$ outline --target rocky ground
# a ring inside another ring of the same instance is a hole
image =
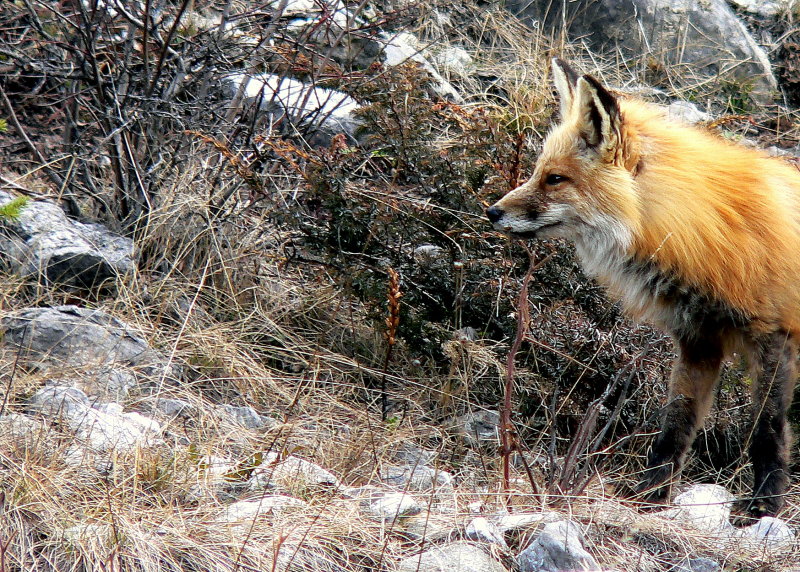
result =
[[[747,382],[730,363],[720,385],[717,406],[668,505],[644,506],[616,493],[636,480],[663,401],[672,346],[662,334],[627,321],[577,269],[565,245],[537,244],[532,251],[528,327],[513,372],[515,448],[503,454],[500,405],[516,323],[526,308],[515,301],[528,264],[526,249],[490,231],[481,209],[525,178],[553,111],[547,61],[560,54],[623,91],[665,106],[670,115],[790,159],[798,154],[792,50],[797,12],[792,2],[691,2],[567,3],[562,13],[548,3],[351,4],[284,0],[278,3],[104,2],[14,2],[0,6],[0,562],[0,572],[41,570],[630,571],[799,570],[797,484],[781,516],[733,527],[733,495],[747,495]]]

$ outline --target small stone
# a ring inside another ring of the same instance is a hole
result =
[[[401,466],[389,465],[384,465],[380,473],[381,481],[398,489],[422,492],[451,492],[453,488],[453,477],[449,472],[432,468],[425,465],[405,465]]]
[[[467,444],[474,446],[484,444],[489,444],[496,445],[499,441],[499,435],[500,415],[498,411],[494,410],[480,410],[463,415],[454,419],[453,424],[455,428],[464,438]]]
[[[262,497],[237,501],[226,507],[222,514],[219,515],[216,520],[223,522],[234,522],[252,520],[260,515],[269,514],[278,514],[284,512],[289,509],[301,509],[309,506],[305,501],[284,495],[268,495]]]
[[[490,521],[484,517],[478,517],[470,521],[466,527],[465,532],[466,537],[470,540],[495,544],[506,550],[509,549],[502,532],[494,522]]]
[[[265,455],[262,463],[253,472],[246,486],[251,490],[259,490],[275,486],[287,488],[314,486],[336,487],[340,484],[338,478],[318,465],[309,461],[292,456],[283,459],[276,453],[270,452]]]
[[[389,493],[382,493],[370,501],[366,501],[366,511],[370,516],[379,521],[390,522],[420,513],[422,508],[419,502],[410,495],[403,493],[387,492]]]
[[[669,518],[678,520],[695,528],[711,533],[729,533],[733,527],[730,523],[731,506],[734,498],[725,488],[718,485],[706,484],[692,485],[692,487],[675,497],[674,503],[677,507],[658,513]]]
[[[670,572],[717,572],[723,570],[720,564],[714,560],[707,558],[688,558],[680,564],[671,569]]]
[[[596,561],[584,548],[582,535],[579,525],[570,521],[561,521],[547,524],[537,538],[524,550],[519,554],[518,561],[521,572],[562,572],[578,570],[585,571],[601,570]]]
[[[772,517],[762,517],[757,523],[739,530],[737,536],[744,540],[769,548],[774,549],[790,546],[794,543],[795,537],[795,533],[783,520]]]

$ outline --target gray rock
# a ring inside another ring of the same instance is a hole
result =
[[[484,542],[497,545],[505,550],[509,549],[502,532],[495,523],[483,517],[477,517],[470,521],[465,529],[465,534],[467,539],[479,542]]]
[[[722,570],[721,565],[716,561],[709,558],[687,558],[685,561],[672,568],[670,572],[717,572]]]
[[[563,520],[564,516],[558,513],[550,511],[545,512],[504,514],[497,517],[496,522],[498,529],[502,532],[517,531],[527,529],[545,523],[554,523]]]
[[[456,431],[460,433],[468,444],[473,446],[482,445],[497,445],[499,442],[499,433],[500,415],[498,411],[492,410],[481,410],[462,415],[453,421],[453,425]]]
[[[453,477],[449,472],[422,465],[404,465],[400,466],[390,465],[384,465],[380,472],[380,477],[383,482],[398,489],[425,492],[431,491],[436,492],[451,492],[453,488]]]
[[[274,419],[267,417],[258,414],[254,408],[247,406],[235,406],[226,404],[218,407],[216,411],[228,417],[235,423],[249,429],[259,429],[274,427],[277,423]]]
[[[19,352],[20,363],[38,368],[43,371],[57,371],[63,368],[95,368],[114,364],[129,367],[148,375],[166,375],[176,377],[175,369],[167,367],[167,359],[150,348],[147,342],[121,321],[101,311],[85,309],[74,306],[60,306],[51,308],[30,308],[11,312],[0,318],[0,328],[3,344]]]
[[[398,572],[507,572],[506,568],[481,548],[471,543],[461,541],[433,547],[417,555],[402,559],[397,568]]]
[[[134,246],[131,240],[114,234],[101,225],[82,223],[69,219],[57,205],[48,201],[29,201],[17,220],[5,220],[0,223],[0,260],[11,272],[45,284],[92,289],[114,282],[118,277],[132,271],[134,264]],[[11,194],[0,190],[0,205],[14,199]]]
[[[67,461],[82,462],[84,455],[83,446],[91,453],[108,453],[112,451],[129,451],[138,446],[150,446],[158,443],[161,430],[160,425],[155,421],[135,412],[125,413],[121,405],[114,403],[106,403],[94,408],[85,394],[77,388],[60,386],[46,386],[38,391],[29,399],[28,410],[43,417],[49,421],[58,421],[75,433],[76,441],[75,448],[68,456]]]
[[[421,504],[412,496],[402,492],[376,491],[367,498],[363,500],[361,504],[363,509],[369,517],[375,520],[387,523],[392,523],[396,520],[419,514],[422,510]]]
[[[61,417],[73,418],[79,415],[83,415],[91,406],[88,396],[80,389],[73,387],[58,385],[52,385],[41,388],[28,400],[27,407],[28,411],[54,421]]]
[[[416,515],[413,515],[402,520],[400,524],[403,534],[412,540],[423,541],[433,543],[455,538],[459,533],[460,523],[457,515],[453,514],[446,514],[430,511],[424,511]]]
[[[553,3],[549,0],[508,0],[504,6],[526,20],[548,28],[557,27],[566,22],[568,36],[580,39],[596,49],[612,52],[619,57],[638,62],[652,60],[674,72],[669,75],[674,80],[684,74],[691,77],[692,85],[698,85],[698,75],[741,86],[740,92],[765,103],[771,100],[778,86],[765,51],[760,48],[725,0],[585,0]],[[714,81],[710,87],[718,90],[721,84]]]
[[[596,561],[584,548],[582,535],[579,525],[570,521],[562,521],[554,523],[546,524],[539,536],[517,557],[521,572],[556,572],[601,570]]]

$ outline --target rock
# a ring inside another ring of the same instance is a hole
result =
[[[422,492],[453,492],[453,477],[449,472],[432,468],[424,465],[404,465],[400,466],[390,465],[384,465],[380,472],[380,477],[383,482],[398,489]]]
[[[530,528],[543,523],[554,523],[564,519],[563,515],[555,512],[546,511],[535,513],[523,513],[505,514],[496,518],[496,523],[498,528],[502,533]]]
[[[467,443],[472,446],[483,445],[497,445],[499,442],[499,435],[500,413],[494,410],[482,410],[474,412],[468,413],[454,419],[453,424],[456,431],[461,434]]]
[[[8,455],[12,451],[20,454],[24,459],[34,452],[41,455],[51,442],[43,433],[48,429],[43,419],[15,413],[10,413],[0,417],[0,446]]]
[[[361,107],[356,101],[346,94],[333,90],[304,83],[298,80],[271,74],[230,74],[223,79],[229,95],[232,99],[237,91],[242,90],[248,103],[256,105],[270,115],[275,122],[284,118],[296,125],[298,129],[309,132],[309,142],[314,145],[327,146],[336,134],[345,134],[352,142],[356,142],[355,133],[361,123],[354,113]]]
[[[307,507],[309,504],[302,500],[287,496],[281,495],[267,495],[262,497],[237,501],[226,507],[222,513],[215,519],[221,522],[229,522],[252,521],[260,515],[278,514],[293,509],[302,509]]]
[[[725,488],[718,485],[706,484],[699,484],[691,487],[674,498],[675,508],[668,509],[658,514],[674,519],[708,533],[717,534],[731,532],[733,528],[730,522],[731,507],[734,498]]]
[[[398,564],[397,572],[507,572],[506,568],[481,548],[468,542],[460,541],[433,547],[417,555],[405,558]]]
[[[736,536],[754,545],[755,549],[761,548],[776,549],[791,547],[794,543],[795,539],[795,533],[785,522],[780,519],[772,517],[763,517],[755,524],[738,530]]]
[[[177,419],[188,421],[196,418],[199,414],[199,409],[187,401],[179,399],[156,396],[148,396],[140,400],[137,408],[146,413],[151,414],[164,421],[170,421]]]
[[[50,420],[57,420],[62,417],[71,418],[84,414],[91,406],[88,396],[81,390],[74,387],[54,385],[41,388],[28,400],[27,407],[29,412],[40,415]]]
[[[722,570],[721,564],[709,558],[688,558],[681,563],[670,570],[670,572],[717,572]]]
[[[324,487],[335,488],[341,485],[339,481],[332,473],[309,461],[292,456],[281,460],[277,453],[270,452],[265,455],[262,462],[253,472],[247,484],[248,490],[257,490],[277,486],[284,488],[293,489],[299,487]]]
[[[85,309],[70,305],[50,308],[30,308],[11,312],[0,318],[0,329],[2,333],[2,343],[18,351],[21,364],[47,371],[68,368],[88,369],[112,365],[128,367],[150,376],[163,376],[178,377],[175,368],[169,367],[166,358],[150,348],[147,342],[121,321],[101,311]]]
[[[431,543],[444,541],[456,537],[459,533],[459,519],[457,515],[453,514],[443,514],[432,511],[424,511],[418,514],[413,515],[402,520],[400,524],[403,534],[411,540],[423,541]]]
[[[463,99],[456,89],[430,64],[426,57],[424,47],[418,39],[413,34],[406,32],[390,34],[383,33],[381,37],[384,42],[384,63],[388,66],[400,65],[410,61],[418,63],[433,79],[433,90],[438,96],[452,101],[456,103],[463,103]]]
[[[467,79],[475,73],[475,65],[472,56],[463,48],[456,46],[450,46],[438,51],[432,56],[432,60],[444,73],[446,77],[450,78]]]
[[[252,407],[246,406],[235,406],[226,404],[218,407],[216,411],[229,418],[235,423],[248,429],[261,429],[274,427],[277,423],[274,419],[259,415]]]
[[[754,40],[725,0],[606,0],[553,3],[548,0],[508,0],[504,6],[525,20],[549,29],[566,25],[568,38],[577,38],[598,50],[613,53],[624,60],[649,61],[672,71],[670,81],[679,81],[681,67],[685,69],[693,85],[697,85],[701,75],[714,80],[708,85],[716,92],[726,84],[729,90],[739,86],[737,97],[752,97],[763,104],[771,101],[777,89],[777,82],[765,52]]]
[[[470,521],[466,527],[465,532],[466,538],[470,540],[495,544],[506,550],[509,548],[503,536],[503,533],[495,523],[483,517],[477,517]]]
[[[28,406],[29,410],[42,416],[49,420],[62,423],[74,432],[79,445],[84,446],[92,453],[127,452],[139,446],[149,446],[159,442],[161,427],[156,421],[134,412],[125,413],[121,405],[114,403],[107,403],[95,408],[90,406],[88,397],[81,391],[75,388],[59,386],[48,386],[39,390],[29,399]],[[79,451],[73,451],[70,458],[77,461],[84,455]]]
[[[556,572],[600,570],[596,560],[584,549],[582,535],[579,525],[570,521],[561,521],[547,524],[537,538],[524,550],[519,554],[518,561],[521,572]]]
[[[410,495],[398,492],[394,492],[374,491],[374,494],[369,498],[362,501],[362,506],[367,514],[375,520],[391,523],[398,519],[402,519],[410,516],[418,514],[422,511],[422,507],[418,501]]]
[[[422,244],[413,249],[413,255],[415,262],[422,267],[434,267],[447,265],[451,264],[448,252],[443,248],[439,246],[431,244]]]
[[[702,111],[694,103],[678,100],[670,103],[667,107],[667,117],[672,120],[690,124],[694,124],[699,122],[708,121],[712,118],[710,115]]]
[[[736,8],[759,16],[763,18],[773,18],[784,13],[788,13],[795,0],[729,0]]]
[[[134,248],[132,240],[116,235],[100,225],[82,223],[69,219],[57,205],[48,201],[31,201],[23,209],[16,220],[4,220],[0,226],[0,260],[13,273],[50,286],[62,286],[83,288],[92,290],[115,282],[117,278],[130,272],[134,266]],[[0,190],[0,206],[15,198],[11,194]]]

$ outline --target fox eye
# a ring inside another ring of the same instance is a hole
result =
[[[556,174],[549,174],[545,180],[545,184],[549,186],[553,186],[566,181],[569,180],[568,177],[562,175]]]

